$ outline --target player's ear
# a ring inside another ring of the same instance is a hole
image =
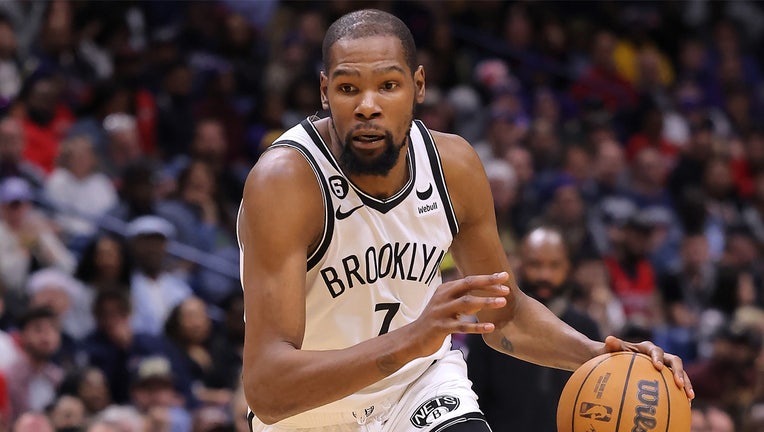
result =
[[[329,104],[327,91],[328,87],[328,78],[323,70],[320,73],[320,93],[322,109],[327,110],[329,109]]]
[[[424,67],[421,65],[419,65],[414,73],[415,91],[415,97],[417,103],[423,103],[425,96],[425,76]]]

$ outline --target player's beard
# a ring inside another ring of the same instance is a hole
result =
[[[343,169],[347,174],[358,175],[369,175],[384,176],[388,174],[397,162],[401,151],[405,145],[409,135],[410,130],[410,126],[400,143],[396,144],[390,132],[385,130],[384,135],[385,146],[383,152],[373,159],[365,160],[359,157],[352,149],[353,131],[349,131],[342,142],[342,151],[340,155],[339,162]],[[339,135],[333,122],[332,123],[335,133],[339,138]]]
[[[383,152],[375,158],[368,160],[361,159],[351,148],[352,142],[352,137],[350,133],[346,135],[340,159],[341,164],[348,174],[359,175],[371,175],[384,176],[388,174],[395,165],[398,159],[400,152],[406,141],[405,136],[402,142],[396,145],[390,132],[386,131],[384,140],[385,142],[385,147]]]

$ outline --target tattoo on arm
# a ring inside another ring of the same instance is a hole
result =
[[[511,341],[505,337],[502,337],[501,341],[501,345],[503,349],[507,352],[513,352],[514,350],[513,345]]]
[[[385,355],[385,356],[378,358],[376,363],[378,370],[386,376],[390,375],[399,369],[400,367],[394,355]]]

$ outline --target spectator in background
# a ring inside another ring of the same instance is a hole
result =
[[[64,371],[51,360],[61,346],[61,335],[56,313],[51,309],[44,307],[28,309],[19,320],[18,340],[21,355],[4,372],[7,381],[12,411],[11,418],[13,422],[28,411],[41,411],[54,401],[59,385],[63,382]]]
[[[654,268],[648,259],[650,237],[654,228],[650,220],[645,217],[641,212],[637,212],[629,217],[618,236],[613,238],[612,249],[604,259],[613,291],[623,306],[628,324],[635,328],[649,330],[660,323],[664,315],[660,305]]]
[[[235,236],[235,217],[223,200],[213,172],[209,164],[203,160],[191,160],[178,177],[178,187],[176,196],[167,202],[166,211],[178,219],[193,221],[191,229],[193,236],[189,244],[197,249],[226,258],[231,262],[238,262],[239,252]],[[187,267],[190,274],[190,283],[196,292],[207,301],[217,303],[234,289],[240,289],[236,283],[214,271],[188,263]]]
[[[512,213],[517,205],[518,191],[518,180],[514,169],[511,164],[504,159],[493,159],[486,162],[484,166],[494,200],[494,207],[498,228],[500,238],[505,251],[509,255],[513,255],[517,247],[517,240],[512,224]]]
[[[135,308],[131,326],[137,332],[145,333],[157,336],[162,334],[165,321],[173,308],[187,298],[192,295],[191,289],[182,279],[167,270],[167,243],[174,235],[175,231],[172,225],[166,220],[156,216],[142,216],[132,221],[127,227],[127,233],[135,265],[130,284],[131,301]]]
[[[237,358],[230,353],[236,349],[228,340],[225,334],[216,327],[209,317],[206,304],[200,299],[196,297],[189,297],[172,310],[165,325],[165,335],[181,353],[181,357],[185,362],[194,382],[192,386],[196,398],[203,404],[222,406],[231,402],[234,388],[239,380],[239,367]]]
[[[166,432],[181,432],[190,431],[192,426],[192,420],[189,412],[185,410],[183,396],[175,389],[173,372],[171,363],[165,358],[160,356],[152,356],[142,359],[133,369],[130,384],[130,399],[132,404],[139,412],[143,413],[147,422],[147,430]]]
[[[559,230],[569,248],[571,261],[575,263],[582,259],[599,256],[594,236],[588,224],[587,210],[579,189],[572,178],[564,173],[556,176],[544,188],[548,197],[543,214],[536,220],[538,225],[552,226]]]
[[[191,102],[191,96],[193,72],[185,62],[180,61],[168,67],[164,74],[161,91],[157,97],[158,116],[157,121],[157,136],[158,150],[160,158],[167,161],[179,155],[188,153],[189,145],[192,141],[195,119]]]
[[[699,122],[690,125],[689,139],[678,158],[677,163],[671,168],[667,183],[668,189],[675,203],[681,203],[692,191],[700,188],[703,181],[703,174],[708,163],[714,155],[714,142],[715,136],[712,122],[708,117]]]
[[[196,234],[194,222],[184,214],[178,214],[168,208],[166,200],[160,195],[163,191],[159,190],[161,185],[160,176],[152,161],[141,159],[126,166],[122,176],[122,186],[120,200],[117,205],[106,213],[102,222],[104,227],[115,232],[120,232],[124,229],[123,225],[141,216],[151,215],[160,216],[172,222],[177,234],[177,240],[185,244],[192,244]]]
[[[666,159],[662,157],[659,151],[650,147],[642,149],[636,154],[630,170],[631,174],[631,182],[628,194],[637,206],[641,208],[651,206],[660,206],[670,211],[673,207],[673,202],[665,186],[666,178],[669,167],[667,164]]]
[[[121,404],[129,402],[130,392],[130,381],[125,372],[130,371],[145,357],[160,356],[171,359],[172,369],[176,375],[178,387],[183,388],[183,394],[190,394],[189,381],[181,363],[174,357],[169,344],[164,338],[144,333],[134,332],[131,325],[132,310],[129,298],[125,293],[117,291],[105,291],[98,294],[93,306],[96,323],[96,330],[88,336],[82,344],[83,350],[87,356],[89,364],[102,370],[106,378],[114,403]]]
[[[602,203],[602,200],[612,196],[625,196],[627,184],[625,156],[622,146],[616,141],[610,139],[606,139],[594,145],[594,153],[591,177],[585,181],[580,185],[583,196],[589,206],[594,207]]]
[[[30,275],[27,283],[26,290],[30,297],[30,306],[35,307],[47,307],[56,313],[63,334],[72,339],[78,341],[82,339],[94,329],[95,324],[91,313],[90,314],[94,294],[86,289],[81,282],[59,269],[53,268],[45,268]]]
[[[83,241],[94,234],[97,228],[94,222],[100,218],[117,203],[118,198],[113,183],[98,168],[98,163],[91,140],[85,136],[76,136],[65,140],[61,143],[58,166],[45,182],[45,196],[60,212],[56,220],[70,246],[74,248],[81,245]]]
[[[79,431],[85,426],[86,418],[86,411],[82,400],[75,396],[71,395],[63,395],[58,397],[48,410],[51,423],[57,432],[66,431]]]
[[[514,208],[512,214],[512,222],[516,236],[522,236],[528,229],[534,218],[536,218],[541,209],[540,194],[535,183],[535,174],[533,158],[530,152],[524,147],[519,146],[509,150],[506,155],[506,159],[514,169],[517,176],[518,184],[518,203]]]
[[[247,418],[249,410],[243,390],[242,386],[239,386],[234,395],[231,409],[233,422],[234,424],[233,432],[249,432],[249,422]]]
[[[36,165],[47,174],[54,170],[59,144],[74,121],[74,116],[62,98],[62,91],[59,83],[54,75],[44,72],[39,72],[27,78],[19,96],[18,114],[23,124],[25,143],[23,155],[25,159]]]
[[[635,108],[639,99],[633,87],[617,70],[614,57],[614,52],[617,42],[615,35],[611,31],[601,30],[594,35],[591,50],[591,64],[589,68],[573,85],[571,89],[572,96],[577,102],[581,103],[587,100],[597,100],[602,102],[607,110],[612,113]]]
[[[71,371],[62,384],[59,392],[63,395],[73,395],[82,401],[86,415],[89,418],[101,412],[111,404],[111,393],[108,387],[105,375],[101,369],[91,366]]]
[[[680,149],[677,144],[669,141],[664,134],[664,120],[663,113],[657,103],[652,101],[645,101],[639,109],[640,113],[638,117],[640,120],[639,130],[628,139],[626,143],[626,156],[629,161],[633,161],[642,150],[646,148],[651,148],[657,150],[667,163],[667,166],[673,166],[674,161],[678,155]]]
[[[123,238],[113,234],[101,233],[93,238],[84,248],[75,273],[75,277],[95,293],[102,291],[113,289],[129,292],[130,284],[130,276],[132,272],[132,259],[127,245]]]
[[[249,168],[249,164],[246,159],[244,145],[245,145],[246,115],[237,104],[236,96],[239,91],[236,86],[235,72],[230,64],[218,65],[218,70],[209,71],[203,91],[205,94],[194,108],[194,119],[214,118],[219,119],[222,124],[227,145],[226,154],[226,161],[229,166],[238,168],[243,165]]]
[[[143,152],[141,148],[141,142],[135,118],[127,113],[112,113],[103,119],[103,129],[106,135],[106,139],[104,153],[104,171],[116,183],[118,187],[125,187],[126,180],[123,177],[127,169],[134,164],[139,162],[143,156]]]
[[[3,16],[0,20],[0,96],[6,103],[12,100],[19,93],[22,83],[22,67],[20,58],[17,51],[17,44],[16,33],[10,21]]]
[[[739,199],[735,189],[728,159],[721,157],[715,157],[708,160],[703,173],[703,177],[701,185],[703,194],[705,216],[704,220],[705,224],[704,228],[705,234],[709,240],[710,252],[713,259],[720,259],[727,244],[726,233],[729,227],[738,226],[742,224],[742,217]]]
[[[714,340],[712,356],[688,366],[688,374],[692,374],[697,402],[711,404],[718,406],[731,414],[737,426],[741,426],[744,410],[753,395],[755,384],[756,371],[755,361],[762,346],[762,336],[756,329],[742,327],[735,324],[730,324],[721,328]]]
[[[691,423],[691,432],[735,432],[735,426],[733,421],[729,414],[712,404],[694,403],[692,407],[691,414],[692,418]]]
[[[211,168],[219,194],[228,208],[237,208],[243,191],[244,178],[251,167],[246,167],[246,172],[240,172],[238,166],[231,167],[227,162],[227,155],[229,147],[223,123],[218,119],[210,117],[200,119],[196,124],[190,150],[188,154],[181,155],[169,163],[167,167],[171,176],[178,178],[180,171],[184,168],[193,160],[202,160]]]
[[[111,405],[98,415],[95,419],[94,426],[88,428],[88,432],[145,432],[148,427],[147,419],[133,407],[128,405]]]
[[[573,270],[572,279],[581,286],[582,294],[574,303],[576,307],[585,312],[596,322],[601,334],[622,334],[626,321],[622,305],[611,288],[607,268],[601,259],[586,259],[578,263]]]
[[[11,415],[11,409],[9,397],[8,392],[7,381],[4,372],[0,372],[0,429],[5,431],[10,429],[11,423],[10,417]],[[6,365],[1,365],[0,369],[5,370],[2,366]],[[3,348],[8,349],[8,346]]]
[[[758,244],[764,244],[764,170],[755,176],[753,183],[753,192],[751,198],[744,203],[742,213],[743,223],[756,240]]]
[[[486,418],[497,431],[530,432],[556,432],[556,412],[559,396],[571,373],[539,366],[497,352],[484,344],[480,335],[469,335],[469,353],[467,357],[469,377],[481,402]],[[581,294],[580,289],[570,278],[571,264],[567,247],[560,232],[552,228],[543,227],[532,230],[523,240],[520,249],[520,268],[518,274],[518,286],[548,307],[565,322],[589,337],[599,341],[600,336],[596,323],[585,313],[574,306],[575,297]],[[513,415],[507,415],[507,407],[512,407]]]
[[[666,315],[667,328],[660,328],[656,334],[660,345],[671,352],[680,352],[687,363],[693,362],[697,356],[696,348],[704,332],[699,326],[704,312],[710,307],[715,287],[717,274],[716,267],[710,257],[707,239],[700,233],[687,233],[682,241],[680,268],[662,277],[659,284]],[[708,325],[713,320],[706,319],[704,324]]]
[[[28,412],[21,415],[13,424],[12,432],[54,432],[54,428],[49,419],[46,415],[40,412]]]
[[[729,146],[731,159],[730,164],[735,186],[740,197],[746,199],[751,199],[755,191],[754,178],[764,172],[764,127],[757,127],[741,139],[732,141]]]
[[[49,266],[54,266],[71,274],[76,264],[76,260],[53,231],[50,221],[41,213],[36,210],[32,202],[33,193],[28,183],[21,178],[6,178],[0,185],[0,257],[0,280],[11,295],[19,301],[23,296],[23,287],[29,274],[38,269]],[[12,308],[15,312],[20,305],[12,302]]]
[[[493,158],[502,159],[506,157],[508,151],[519,146],[528,128],[521,125],[522,120],[515,114],[508,110],[498,107],[492,106],[490,110],[484,139],[475,143],[474,147],[484,164]]]
[[[91,139],[100,165],[106,166],[109,155],[108,149],[109,139],[104,120],[112,114],[125,113],[130,110],[130,94],[127,88],[110,79],[103,79],[93,84],[88,94],[83,101],[77,116],[77,120],[69,131],[69,136],[86,135]]]
[[[7,115],[0,118],[0,180],[10,177],[18,177],[22,178],[32,185],[34,189],[38,189],[42,188],[45,174],[43,170],[37,166],[24,159],[23,154],[25,145],[24,132],[22,125],[18,118]]]

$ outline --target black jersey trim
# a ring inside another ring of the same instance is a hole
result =
[[[310,270],[322,259],[328,248],[332,238],[334,229],[334,219],[333,215],[334,211],[332,201],[329,192],[330,190],[316,160],[306,147],[300,143],[292,140],[281,140],[272,144],[269,148],[282,147],[287,147],[295,149],[306,159],[317,178],[321,191],[324,204],[324,226],[322,236],[317,247],[307,258],[307,269]]]
[[[447,420],[431,429],[432,432],[446,432],[451,429],[457,429],[456,425],[461,425],[470,422],[478,422],[478,425],[468,428],[458,427],[458,430],[490,431],[492,430],[483,414],[479,412],[470,412],[454,418]]]
[[[451,230],[452,236],[456,236],[459,230],[458,223],[448,191],[439,154],[433,139],[429,131],[420,120],[415,120],[414,122],[420,131],[427,151],[433,177],[437,189],[441,197],[448,222]]]
[[[365,205],[378,211],[384,214],[388,212],[403,201],[411,192],[414,188],[416,176],[416,169],[415,156],[410,133],[408,137],[407,162],[408,162],[410,175],[406,185],[394,195],[386,199],[382,200],[367,194],[352,182],[342,169],[327,145],[316,129],[314,124],[305,118],[300,124],[306,131],[311,138],[318,149],[327,159],[330,163],[347,181]]]
[[[249,429],[250,432],[253,432],[253,425],[252,423],[254,419],[255,415],[253,411],[249,410],[247,417],[247,422]]]
[[[337,161],[335,159],[328,146],[320,135],[312,122],[305,118],[300,124],[307,133],[314,143],[318,149],[338,172],[342,172]]]

